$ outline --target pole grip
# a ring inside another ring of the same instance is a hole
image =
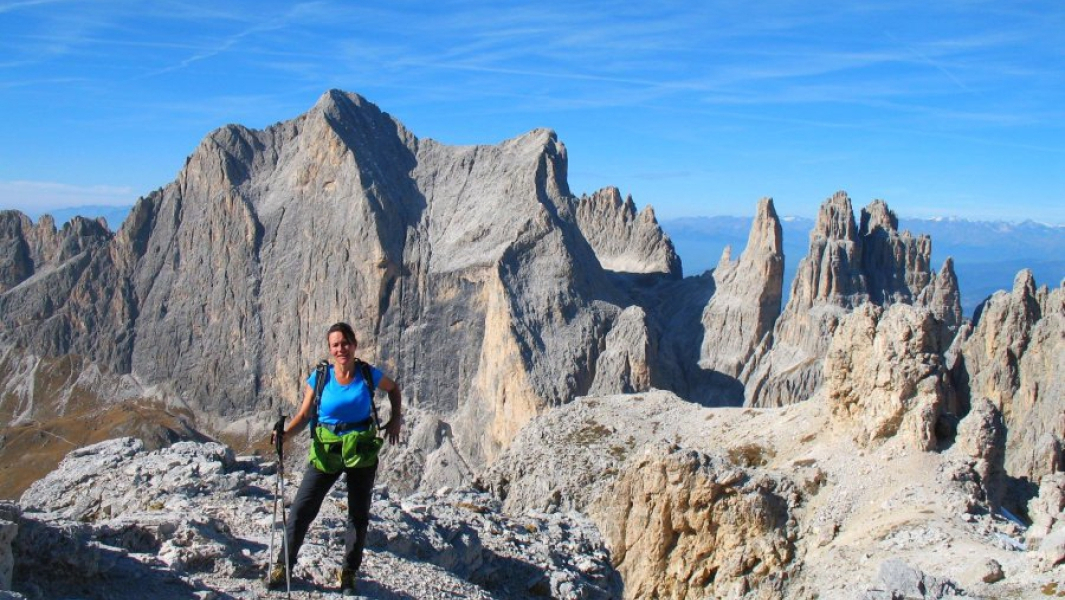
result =
[[[279,410],[278,420],[275,423],[273,429],[274,436],[273,434],[275,450],[279,458],[279,460],[283,458],[283,444],[285,416],[281,414]]]

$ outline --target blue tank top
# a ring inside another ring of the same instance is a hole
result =
[[[372,390],[367,387],[363,377],[361,368],[357,368],[352,382],[347,385],[342,385],[336,381],[333,365],[329,365],[326,383],[322,393],[319,411],[319,422],[334,425],[338,423],[355,423],[367,420],[371,415]],[[383,376],[382,372],[375,367],[370,366],[375,390]],[[317,380],[317,371],[312,371],[307,381],[313,391]]]

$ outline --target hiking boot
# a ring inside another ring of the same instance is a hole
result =
[[[352,597],[357,595],[356,588],[357,577],[355,571],[344,567],[338,574],[340,591],[344,597]]]
[[[266,586],[268,590],[278,590],[286,587],[286,575],[285,566],[282,564],[274,564],[272,568],[269,571],[266,580]]]

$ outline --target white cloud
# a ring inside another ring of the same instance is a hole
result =
[[[76,185],[54,182],[7,180],[0,180],[0,209],[16,209],[28,214],[38,214],[63,208],[86,206],[130,206],[136,201],[137,195],[130,186],[97,185]]]

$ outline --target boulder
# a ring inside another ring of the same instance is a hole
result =
[[[1036,567],[1042,570],[1049,570],[1065,562],[1065,473],[1056,473],[1043,477],[1039,490],[1039,495],[1028,503],[1028,510],[1032,523],[1026,534],[1026,541]]]

